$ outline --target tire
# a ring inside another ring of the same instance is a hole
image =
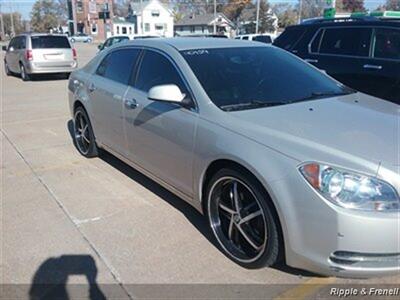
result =
[[[12,72],[10,70],[6,61],[4,61],[4,64],[5,72],[7,76],[11,76],[12,74]]]
[[[80,154],[88,158],[97,157],[99,153],[94,134],[89,118],[84,108],[80,106],[75,110],[74,115],[73,125],[74,135],[74,143],[76,147]]]
[[[25,81],[29,81],[31,78],[29,74],[25,72],[27,71],[26,70],[23,64],[21,62],[20,64],[20,75],[22,80]]]
[[[250,174],[246,172],[229,169],[221,169],[212,178],[207,186],[206,199],[206,214],[209,224],[216,239],[222,251],[225,255],[238,264],[246,268],[252,269],[271,266],[277,263],[282,259],[284,249],[279,229],[279,221],[272,203],[261,184]],[[241,209],[235,209],[238,205]]]
[[[92,39],[88,39],[87,42],[88,43],[92,43]]]

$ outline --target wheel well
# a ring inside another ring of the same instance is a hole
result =
[[[206,213],[206,202],[205,200],[207,187],[210,181],[215,174],[220,170],[224,168],[235,169],[233,170],[238,170],[245,175],[251,177],[256,180],[265,193],[268,198],[269,198],[272,210],[272,213],[278,222],[278,231],[281,238],[280,239],[283,251],[282,255],[285,260],[285,250],[284,237],[282,228],[282,224],[278,213],[274,203],[269,193],[265,187],[255,175],[248,169],[242,165],[234,161],[225,159],[220,159],[222,160],[217,160],[211,163],[208,167],[204,175],[203,182],[201,189],[202,204],[203,212]]]
[[[76,109],[79,107],[81,107],[86,110],[83,104],[80,100],[76,100],[73,107],[74,112],[75,114]]]

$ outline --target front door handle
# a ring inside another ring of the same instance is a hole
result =
[[[318,59],[305,59],[306,62],[311,63],[318,63]]]
[[[382,66],[380,65],[376,65],[366,64],[362,67],[365,69],[381,70],[382,68]]]
[[[124,103],[126,108],[129,109],[134,109],[138,107],[138,104],[135,99],[126,99]]]

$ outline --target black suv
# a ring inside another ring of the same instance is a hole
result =
[[[289,27],[274,41],[274,45],[294,53],[308,62],[325,71],[330,75],[346,85],[362,92],[400,104],[400,19],[369,18],[318,19],[303,23],[299,25]]]

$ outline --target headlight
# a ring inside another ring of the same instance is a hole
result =
[[[310,184],[315,189],[327,200],[337,205],[345,208],[368,211],[398,211],[400,206],[400,199],[395,189],[389,184],[376,178],[363,175],[325,165],[314,163],[308,163],[300,167],[299,170],[304,177]]]

